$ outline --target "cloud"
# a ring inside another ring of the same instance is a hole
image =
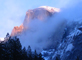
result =
[[[62,37],[63,32],[65,27],[65,23],[66,23],[63,19],[61,22],[61,19],[60,21],[58,17],[60,16],[57,17],[56,15],[57,15],[56,13],[54,17],[54,14],[51,18],[50,16],[49,18],[50,14],[49,12],[44,10],[45,9],[38,10],[41,8],[37,9],[39,8],[35,9],[36,10],[31,13],[30,12],[27,14],[23,24],[24,27],[28,29],[23,30],[21,34],[19,35],[18,36],[23,47],[25,46],[26,48],[30,45],[33,51],[34,50],[36,49],[38,52],[41,52],[42,49],[44,48],[44,49],[49,47],[49,49],[51,45],[54,45],[55,49],[56,47],[60,41]],[[35,19],[31,19],[33,20],[29,19],[28,17],[28,16],[31,17],[35,18]],[[41,18],[40,17],[44,19],[40,20],[39,19]],[[40,18],[36,19],[37,18],[38,17],[37,16]],[[28,23],[28,18],[29,20],[29,21]],[[34,16],[31,16],[32,15]]]
[[[66,0],[61,0],[57,3],[60,5],[57,5],[61,8],[61,12],[57,14],[59,15],[56,16],[56,15],[50,19],[48,18],[46,22],[42,22],[37,20],[32,20],[29,24],[31,25],[27,26],[29,25],[26,26],[31,28],[25,32],[23,33],[25,34],[23,34],[19,37],[21,42],[23,46],[27,47],[29,44],[32,48],[33,49],[42,50],[44,48],[48,47],[48,45],[53,44],[55,46],[56,46],[56,42],[60,43],[59,42],[61,41],[61,37],[63,34],[64,29],[67,24],[68,23],[66,22],[70,22],[78,20],[78,18],[82,18],[82,6],[81,8],[82,4],[81,0],[79,1],[75,0],[77,1],[72,0],[74,1],[69,0],[65,1]],[[68,24],[69,26],[70,24],[71,23]]]

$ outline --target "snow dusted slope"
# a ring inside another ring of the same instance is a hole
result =
[[[78,24],[77,23],[78,27],[76,26],[74,26],[74,29],[71,31],[70,32],[67,36],[63,38],[60,44],[57,48],[58,49],[54,49],[53,47],[53,51],[51,50],[52,51],[48,51],[51,49],[45,50],[42,51],[43,56],[45,59],[46,60],[55,60],[57,56],[59,60],[76,60],[77,57],[79,57],[79,60],[81,60],[82,58],[82,52],[81,54],[82,50],[82,47],[81,49],[82,45],[82,30],[81,32],[82,27],[79,27],[82,25]],[[67,29],[66,32],[68,32],[67,26],[66,28]],[[70,26],[68,27],[73,27],[73,26],[74,25]],[[81,24],[82,24],[82,23],[81,22]],[[79,28],[80,28],[80,29],[79,30]],[[46,51],[46,52],[45,53],[45,51]],[[47,54],[47,55],[46,56],[46,54]]]

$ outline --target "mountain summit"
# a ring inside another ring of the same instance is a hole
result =
[[[64,22],[61,22],[61,24],[58,20],[57,18],[56,20],[56,15],[58,15],[58,14],[60,10],[60,9],[52,7],[46,6],[41,6],[41,7],[34,9],[28,10],[26,13],[26,14],[23,24],[18,27],[19,26],[14,27],[12,31],[11,36],[16,36],[20,39],[20,43],[21,42],[23,46],[27,46],[30,45],[32,49],[35,49],[39,51],[43,51],[41,50],[44,49],[48,46],[48,47],[53,48],[49,46],[54,45],[55,45],[54,47],[58,45],[56,44],[59,44],[59,42],[57,42],[60,40],[62,36],[64,29],[65,25]],[[61,30],[59,34],[59,32],[60,28]],[[53,43],[55,42],[56,43],[55,44]],[[41,47],[38,46],[42,45],[41,46]],[[59,27],[62,26],[64,27]],[[59,40],[57,41],[54,40]],[[60,36],[57,36],[58,35]]]
[[[46,6],[40,6],[40,7],[35,9],[29,10],[26,12],[26,16],[24,21],[22,25],[14,27],[12,31],[11,36],[13,36],[20,35],[22,31],[28,28],[28,27],[24,25],[28,24],[31,20],[37,19],[40,20],[44,20],[48,17],[50,17],[54,15],[56,13],[60,11],[60,9],[52,7]]]
[[[11,37],[17,36],[19,39],[22,45],[22,46],[28,48],[26,47],[31,46],[32,50],[36,50],[38,53],[41,52],[43,57],[44,57],[45,60],[82,60],[82,48],[81,50],[82,46],[82,21],[81,21],[82,19],[80,20],[71,20],[75,12],[73,14],[72,12],[74,11],[71,11],[72,15],[68,12],[71,12],[66,10],[61,10],[64,12],[60,12],[60,9],[52,7],[46,6],[41,6],[41,7],[34,9],[28,10],[26,13],[26,15],[23,23],[18,27],[19,26],[14,27],[13,31],[12,29]],[[71,15],[71,19],[70,17]],[[76,19],[76,17],[74,18]]]

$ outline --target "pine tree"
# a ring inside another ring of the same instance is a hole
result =
[[[7,32],[6,37],[9,37],[9,33],[8,34]]]
[[[15,54],[14,58],[17,58],[14,60],[20,60],[20,58],[22,51],[21,52],[22,46],[18,38],[17,37],[15,41],[14,39],[14,56]]]
[[[56,59],[57,60],[59,60],[57,56]]]
[[[18,38],[17,37],[14,41],[14,39],[10,39],[8,44],[8,48],[10,53],[9,55],[12,57],[9,59],[20,60],[20,58],[22,51],[21,52],[22,47],[20,42]]]
[[[32,53],[30,45],[29,47],[28,45],[27,54],[29,58],[29,60],[30,60],[34,59],[32,57]]]
[[[38,55],[35,49],[34,56],[34,60],[38,60]]]
[[[27,52],[25,46],[22,51],[22,60],[28,60]]]
[[[2,48],[2,44],[0,42],[0,59],[2,59],[2,52],[3,52]]]
[[[4,60],[6,56],[5,55],[5,44],[1,43],[0,44],[0,60]]]
[[[7,53],[9,56],[9,60],[13,60],[14,59],[13,55],[14,51],[14,40],[10,38],[9,39],[7,45]]]
[[[79,59],[78,55],[76,60],[80,60]]]
[[[45,60],[42,58],[42,54],[40,52],[39,57],[39,59],[37,60]]]

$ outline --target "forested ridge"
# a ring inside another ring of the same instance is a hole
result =
[[[41,53],[37,54],[36,49],[34,52],[32,51],[30,46],[28,46],[27,50],[24,46],[23,48],[20,42],[19,38],[15,37],[13,40],[10,36],[9,38],[5,43],[4,41],[0,43],[0,60],[45,60],[42,58],[42,54]]]

